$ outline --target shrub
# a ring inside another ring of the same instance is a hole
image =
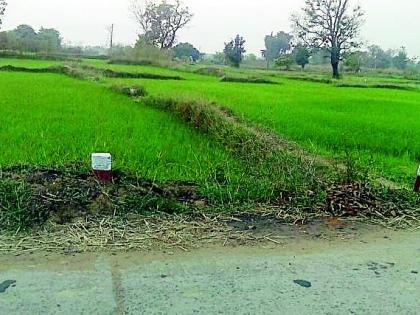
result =
[[[119,47],[113,48],[110,59],[111,63],[118,63],[141,64],[149,64],[157,65],[166,66],[171,64],[172,56],[169,50],[162,50],[150,44],[143,43],[132,47]]]
[[[289,71],[294,62],[293,56],[290,54],[283,54],[285,55],[281,55],[275,62],[277,67],[283,68],[287,71]]]
[[[279,83],[265,79],[261,78],[253,78],[251,77],[247,78],[237,77],[233,77],[223,76],[220,81],[223,82],[232,82],[243,83],[262,84],[279,84]]]
[[[142,97],[147,96],[147,92],[145,88],[143,86],[139,85],[133,85],[129,86],[123,85],[112,85],[111,88],[113,91],[126,95],[134,97]]]
[[[7,227],[16,230],[25,228],[30,225],[36,219],[33,212],[30,211],[31,192],[25,183],[17,182],[9,180],[0,180],[0,227]]]
[[[206,75],[210,76],[221,77],[225,75],[225,74],[221,69],[214,67],[205,67],[203,68],[198,69],[194,72],[197,74]]]

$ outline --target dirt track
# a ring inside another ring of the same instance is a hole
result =
[[[420,232],[392,232],[388,230],[378,230],[367,234],[358,235],[349,240],[312,240],[305,238],[290,240],[283,245],[267,244],[256,247],[242,247],[232,248],[216,247],[188,252],[142,253],[135,252],[115,254],[56,255],[37,253],[18,256],[0,256],[0,293],[0,311],[5,314],[181,314],[265,314],[272,313],[295,314],[416,314],[420,308]]]

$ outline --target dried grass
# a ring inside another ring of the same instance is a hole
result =
[[[269,217],[278,220],[277,224],[305,226],[310,222],[332,219],[321,212],[309,214],[302,212],[291,213],[283,209],[262,207],[251,212],[228,215],[224,214],[213,214],[173,215],[159,214],[147,216],[136,215],[124,218],[111,217],[83,219],[71,224],[61,225],[50,223],[41,230],[27,234],[20,233],[0,235],[0,253],[16,253],[40,251],[45,252],[60,252],[70,254],[84,252],[121,251],[137,250],[141,251],[162,250],[179,250],[188,251],[196,248],[208,246],[249,246],[261,244],[286,245],[285,240],[291,237],[282,230],[274,228],[256,232],[252,229],[238,229],[232,226],[232,222],[244,222],[243,218],[247,215],[263,219]],[[420,216],[414,214],[401,216],[393,218],[386,218],[378,212],[376,217],[353,217],[345,219],[340,219],[340,222],[357,222],[363,224],[370,223],[390,229],[407,229],[415,231],[420,229]],[[342,235],[339,230],[336,235]]]
[[[256,236],[247,231],[238,231],[226,224],[234,218],[227,216],[207,216],[203,214],[201,217],[196,217],[180,215],[169,216],[161,215],[131,218],[123,221],[111,218],[91,219],[65,225],[50,224],[42,230],[24,236],[18,233],[14,235],[0,235],[0,252],[50,251],[71,253],[110,250],[140,250],[175,249],[188,250],[202,245],[217,244],[221,245],[234,244],[251,244],[269,239],[273,242],[280,242],[274,235]]]

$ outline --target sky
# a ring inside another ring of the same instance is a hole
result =
[[[282,31],[290,31],[290,15],[302,7],[304,0],[184,0],[184,4],[188,6],[194,15],[192,22],[179,33],[178,42],[188,41],[204,52],[210,53],[223,50],[223,44],[239,33],[246,39],[246,48],[249,53],[259,53],[264,45],[264,36],[272,32]],[[137,26],[129,11],[130,0],[7,0],[9,3],[3,23],[2,30],[12,29],[20,24],[28,24],[37,29],[42,26],[47,28],[51,27],[59,30],[66,43],[71,43],[77,45],[105,45],[107,41],[107,26],[115,23],[115,42],[123,44],[133,44],[136,39]],[[420,0],[353,0],[353,3],[359,3],[366,13],[366,21],[361,32],[363,42],[378,44],[385,48],[396,49],[404,45],[412,56],[420,56],[420,42],[418,35],[420,28]]]

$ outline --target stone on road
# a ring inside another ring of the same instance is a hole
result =
[[[281,314],[417,314],[420,309],[420,276],[413,271],[420,270],[420,233],[395,233],[390,237],[370,238],[362,242],[355,240],[349,242],[297,241],[287,245],[270,248],[221,248],[203,249],[187,253],[163,254],[125,253],[114,255],[87,255],[42,257],[35,254],[28,258],[5,256],[0,259],[0,283],[12,279],[16,282],[0,295],[0,314]]]

